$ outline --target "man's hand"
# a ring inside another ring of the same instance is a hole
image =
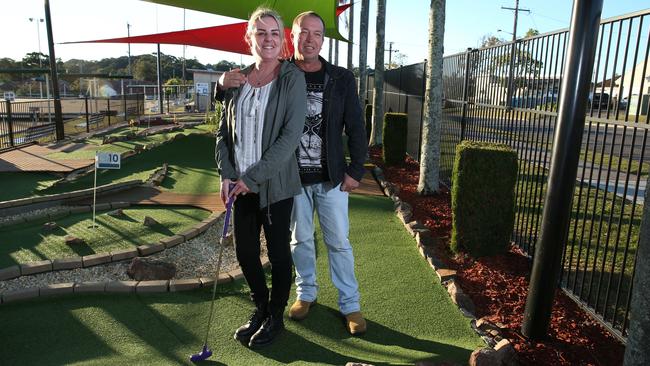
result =
[[[359,182],[348,175],[349,174],[344,174],[344,178],[340,188],[342,190],[340,191],[350,192],[359,187]]]
[[[239,68],[236,68],[232,70],[224,73],[219,77],[218,84],[221,89],[227,89],[241,86],[247,82],[247,76],[243,74]]]

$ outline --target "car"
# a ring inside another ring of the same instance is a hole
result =
[[[610,97],[608,93],[603,93],[596,91],[598,92],[592,93],[590,91],[588,102],[588,109],[606,109],[611,106],[611,102]]]

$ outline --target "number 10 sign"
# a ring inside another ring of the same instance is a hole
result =
[[[121,158],[120,154],[116,153],[102,152],[97,152],[96,156],[95,167],[99,169],[120,169]]]

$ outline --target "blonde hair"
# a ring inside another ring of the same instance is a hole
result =
[[[255,32],[256,21],[260,20],[265,17],[271,17],[277,22],[280,34],[280,58],[285,58],[289,56],[289,52],[288,49],[285,35],[284,24],[281,17],[275,10],[265,7],[258,7],[251,15],[248,21],[247,28],[245,35],[245,40],[247,44],[251,47],[251,51],[253,51],[252,40],[253,33]]]

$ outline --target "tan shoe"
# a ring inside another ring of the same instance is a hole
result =
[[[354,336],[363,334],[366,332],[367,326],[366,322],[361,313],[357,311],[358,312],[353,312],[345,315],[346,323],[346,327],[349,333]]]
[[[289,310],[288,315],[290,319],[298,321],[306,318],[311,306],[316,302],[311,302],[300,300],[296,300]]]

